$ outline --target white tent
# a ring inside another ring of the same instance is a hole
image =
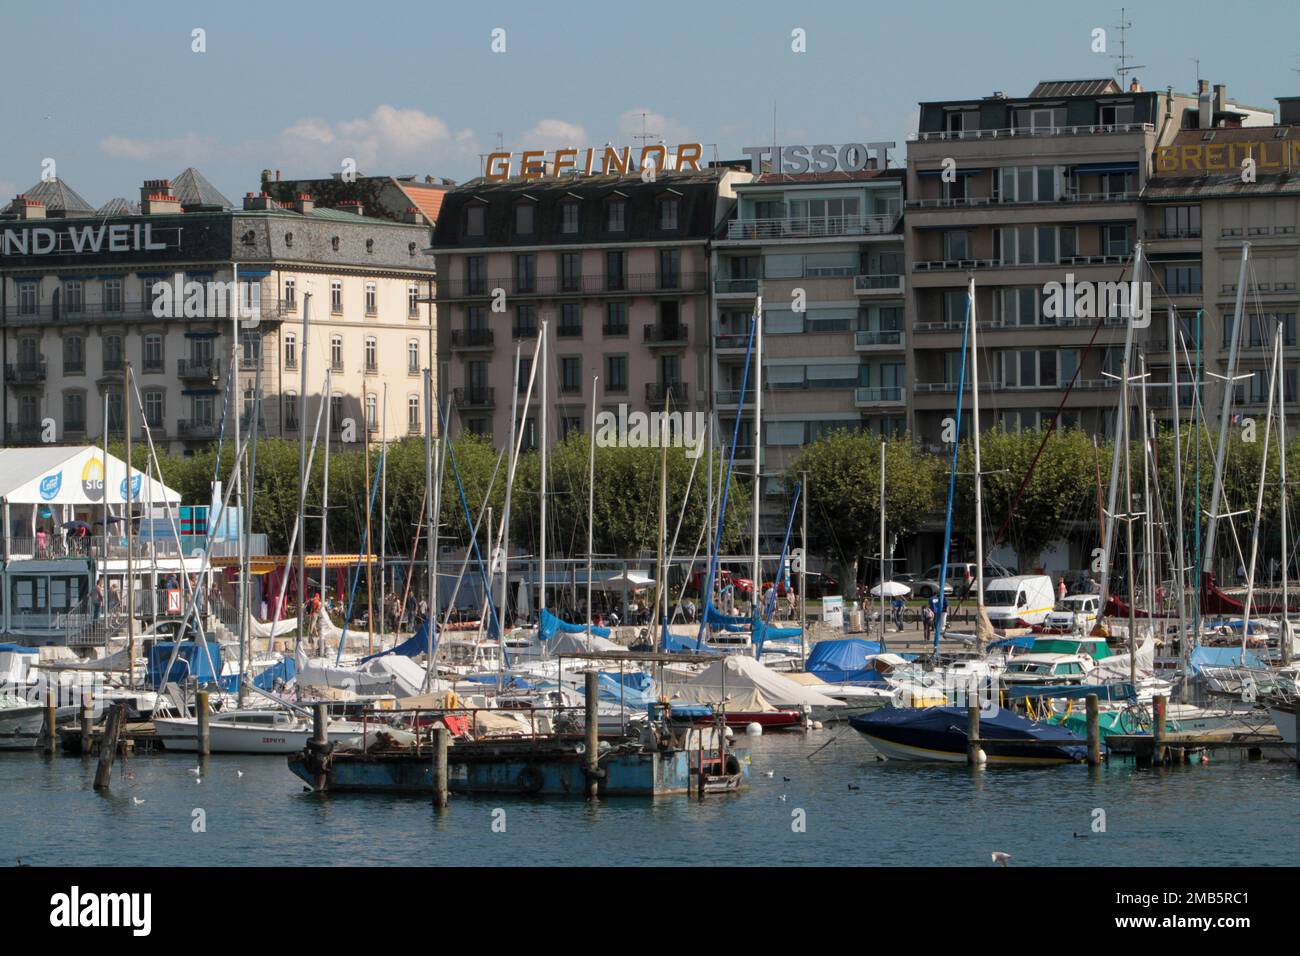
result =
[[[665,689],[670,697],[712,703],[721,703],[724,694],[733,700],[744,698],[757,689],[767,701],[782,708],[807,706],[815,711],[838,708],[841,702],[822,694],[812,687],[805,686],[767,668],[754,658],[738,654],[734,654],[716,660],[696,676],[680,683],[670,685]]]
[[[109,454],[105,475],[104,456],[100,449],[92,446],[51,446],[0,448],[0,499],[7,505],[56,505],[87,506],[103,505],[106,488],[110,505],[127,502],[126,464],[120,459]],[[165,500],[179,505],[182,495],[134,468],[131,473],[131,499],[138,503],[152,502],[160,506]]]

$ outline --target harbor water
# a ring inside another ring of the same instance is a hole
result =
[[[838,727],[807,734],[749,738],[752,780],[746,792],[705,797],[612,798],[593,805],[571,798],[457,797],[442,815],[420,796],[307,793],[280,757],[144,754],[129,756],[115,766],[110,794],[92,790],[93,760],[26,752],[0,753],[0,865],[236,865],[882,865],[989,865],[993,850],[1011,854],[1010,865],[1111,866],[1293,865],[1300,850],[1300,777],[1291,763],[1248,762],[1220,753],[1209,764],[1145,770],[1120,761],[1096,770],[1080,765],[1034,768],[899,764],[881,761],[855,732]]]

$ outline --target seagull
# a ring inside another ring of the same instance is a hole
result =
[[[774,777],[774,771],[766,771],[765,773],[765,777],[770,778]]]
[[[853,791],[860,790],[860,786],[849,783],[848,786],[848,790]]]
[[[31,865],[22,861],[21,857],[16,859],[16,866],[21,867],[27,867]]]
[[[783,801],[783,802],[787,800],[787,796],[783,794],[779,796],[779,800]]]
[[[1008,862],[1011,858],[1009,854],[999,851],[992,851],[991,856],[992,862],[996,863],[1004,867],[1008,866]]]
[[[202,780],[201,777],[196,777],[196,785],[201,784]]]
[[[791,778],[787,776],[783,776],[783,781],[786,782],[790,782]]]
[[[242,770],[237,770],[236,772],[238,777],[242,778],[244,774]]]
[[[132,797],[132,803],[137,806],[142,805],[146,802],[145,800],[137,797]]]
[[[196,767],[188,770],[189,773],[198,776],[201,772],[201,767]]]

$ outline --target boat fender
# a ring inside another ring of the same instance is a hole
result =
[[[540,770],[533,766],[527,766],[518,773],[517,782],[518,789],[527,793],[536,793],[541,791],[544,785],[544,779]]]
[[[746,732],[747,736],[761,736],[763,733],[763,729],[761,724],[757,722],[750,722],[746,727]]]

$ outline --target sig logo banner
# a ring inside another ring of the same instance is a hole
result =
[[[135,500],[139,498],[142,486],[142,475],[137,474],[131,477],[131,484],[130,499]],[[119,491],[119,496],[123,501],[127,500],[127,480],[124,478],[120,484]]]
[[[87,498],[92,501],[99,501],[103,499],[104,491],[104,467],[101,459],[95,457],[88,460],[83,467],[81,477],[83,490]]]
[[[42,499],[46,501],[51,501],[55,499],[61,490],[63,476],[61,470],[51,475],[46,476],[40,480],[39,491]]]

